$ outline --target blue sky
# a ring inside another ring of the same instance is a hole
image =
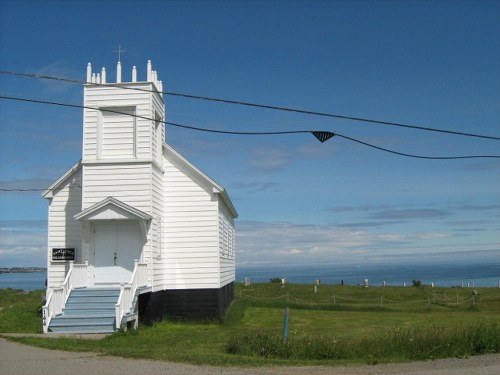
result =
[[[137,65],[139,80],[145,79],[146,61],[151,59],[165,90],[411,124],[500,137],[500,2],[490,1],[253,1],[5,1],[0,2],[0,69],[84,80],[88,61],[97,70],[106,66],[109,82],[114,80],[119,43],[126,51],[122,57],[124,77],[129,78],[132,65]],[[210,134],[167,127],[167,142],[226,188],[240,215],[237,224],[237,265],[326,264],[401,261],[500,261],[500,159],[436,161],[405,158],[378,151],[335,137],[322,145],[309,134],[263,137]],[[401,152],[435,156],[500,154],[500,142],[378,125],[166,96],[167,121],[222,130],[247,131],[328,130]],[[81,158],[82,110],[0,100],[0,188],[45,188]],[[0,266],[45,265],[47,203],[38,193],[0,192]],[[0,91],[3,95],[82,104],[82,87],[78,85],[0,75]]]

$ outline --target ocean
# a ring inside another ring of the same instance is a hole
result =
[[[286,278],[289,283],[312,284],[319,279],[322,284],[331,284],[362,285],[366,278],[371,286],[380,286],[384,284],[392,286],[412,285],[412,280],[419,280],[424,284],[445,287],[455,286],[474,287],[499,287],[500,279],[500,263],[471,263],[467,264],[424,264],[358,265],[274,266],[250,267],[236,266],[236,281],[241,282],[247,277],[253,282],[268,282],[270,278]],[[0,274],[0,288],[16,288],[30,291],[45,288],[46,272],[36,272],[34,273],[12,273]]]
[[[45,289],[46,272],[34,272],[30,273],[0,273],[0,289],[8,288],[21,289],[27,291],[31,291],[41,289]]]
[[[380,286],[385,283],[389,286],[411,286],[413,280],[419,280],[424,284],[445,287],[455,286],[498,287],[500,282],[500,264],[494,263],[478,263],[474,264],[396,264],[384,265],[380,264],[372,265],[336,265],[261,267],[236,267],[236,281],[242,281],[247,277],[254,282],[266,282],[275,277],[286,278],[289,283],[312,284],[319,279],[322,284],[330,284],[362,285],[367,278],[369,285]]]

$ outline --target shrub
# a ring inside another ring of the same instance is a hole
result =
[[[418,288],[422,286],[422,284],[421,280],[414,279],[413,281],[412,279],[412,285],[413,287],[417,287]]]

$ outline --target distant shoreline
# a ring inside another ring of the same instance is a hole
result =
[[[47,272],[47,268],[37,267],[12,267],[10,268],[0,268],[0,274],[9,273],[32,273],[43,272]]]

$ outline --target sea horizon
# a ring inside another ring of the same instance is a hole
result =
[[[235,282],[244,282],[246,277],[252,282],[268,282],[273,278],[286,279],[288,283],[303,284],[314,284],[318,280],[323,284],[363,285],[367,279],[370,286],[411,286],[413,280],[418,280],[425,285],[433,285],[437,287],[499,287],[500,279],[500,264],[496,262],[479,261],[474,263],[460,263],[456,264],[442,263],[430,263],[411,264],[405,263],[383,264],[336,264],[314,265],[237,265]],[[31,272],[29,273],[6,273],[0,274],[0,289],[7,288],[21,289],[27,291],[45,289],[46,272]]]
[[[384,264],[340,264],[312,265],[248,266],[237,266],[236,271],[236,281],[241,282],[248,278],[253,282],[267,282],[272,278],[285,278],[289,283],[306,284],[314,284],[318,280],[324,284],[364,285],[366,279],[371,286],[411,286],[414,279],[425,285],[433,285],[437,287],[467,286],[472,287],[498,287],[500,282],[500,263],[482,262],[453,264],[445,263],[437,263],[431,264],[427,263],[413,264],[404,263]]]

